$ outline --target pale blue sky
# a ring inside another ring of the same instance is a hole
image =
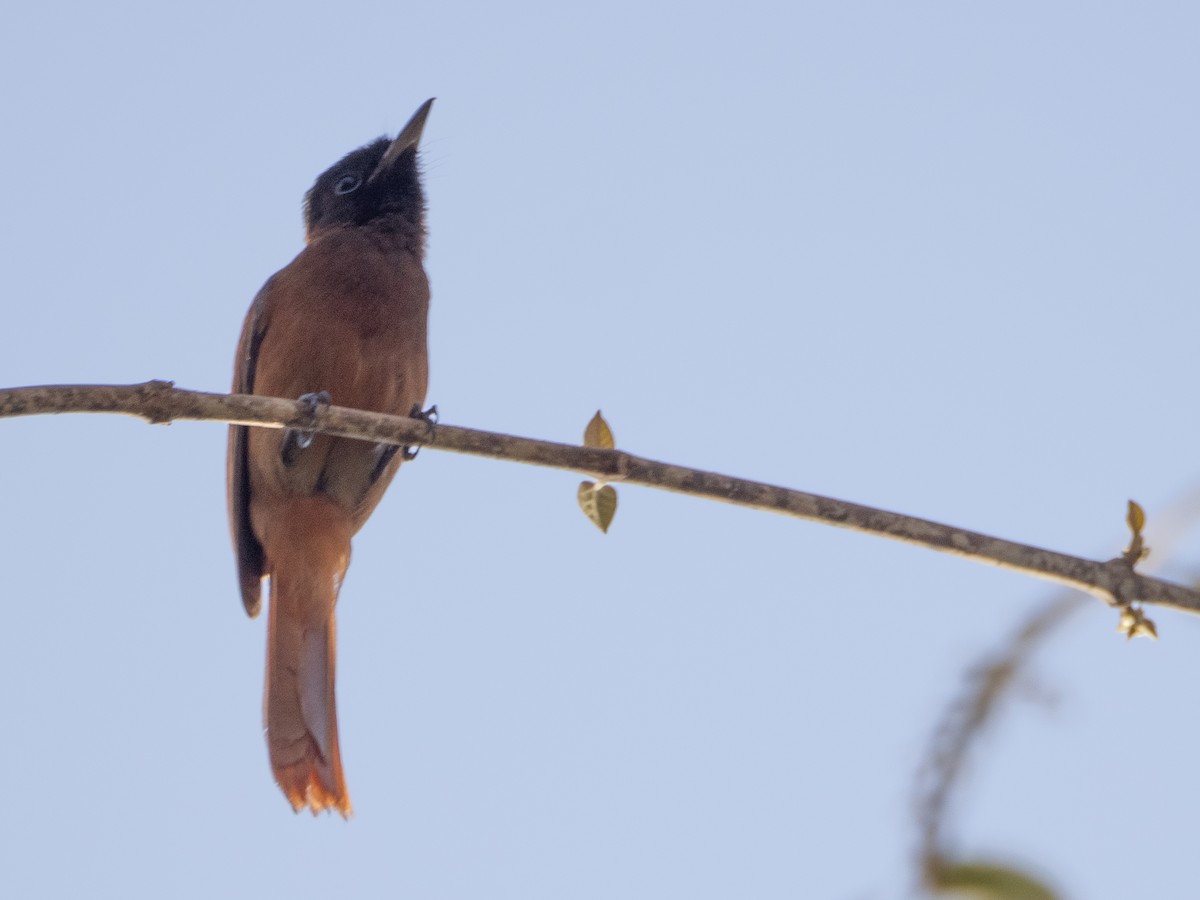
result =
[[[300,198],[318,173],[347,151],[400,126],[426,97],[437,96],[424,142],[430,229],[432,399],[451,423],[573,441],[599,406],[627,450],[864,502],[1084,555],[1115,555],[1128,496],[1155,512],[1200,481],[1196,412],[1200,198],[1200,8],[1191,3],[388,4],[172,4],[26,4],[8,10],[0,34],[3,306],[0,385],[171,379],[188,388],[227,390],[241,317],[258,286],[301,247]],[[576,476],[430,452],[404,471],[358,541],[339,610],[339,710],[353,821],[294,816],[270,778],[260,726],[264,625],[242,613],[225,524],[222,427],[69,416],[0,422],[0,543],[7,573],[0,664],[6,808],[0,829],[0,893],[14,897],[758,898],[902,896],[911,876],[911,781],[932,727],[969,666],[1051,591],[1033,580],[908,547],[695,500],[624,487],[614,528],[603,537],[575,509]],[[963,852],[1023,861],[1088,900],[1196,897],[1194,850],[1200,829],[1199,619],[1160,612],[1158,644],[1118,640],[1114,615],[1096,603],[1038,657],[1038,685],[1059,697],[1053,710],[1016,704],[983,749],[959,808]],[[1196,571],[1200,540],[1184,542],[1174,576]]]

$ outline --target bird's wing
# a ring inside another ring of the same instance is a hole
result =
[[[227,463],[227,494],[230,525],[237,561],[242,601],[249,617],[257,616],[261,608],[261,583],[264,573],[264,550],[253,532],[250,521],[249,470],[247,460],[248,426],[232,425],[229,431]],[[233,393],[253,394],[258,351],[267,328],[266,300],[273,286],[270,279],[257,294],[246,317],[238,344],[234,373]]]

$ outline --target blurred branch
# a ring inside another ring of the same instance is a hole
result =
[[[976,664],[966,675],[966,683],[958,697],[952,701],[937,726],[916,779],[916,815],[919,834],[918,851],[920,881],[927,890],[951,890],[953,876],[971,868],[955,860],[946,834],[949,830],[947,809],[959,786],[967,758],[985,728],[1027,671],[1032,653],[1049,638],[1056,628],[1084,605],[1082,596],[1063,592],[1032,613],[998,651]],[[1154,567],[1162,567],[1182,537],[1200,521],[1200,486],[1183,494],[1156,517]],[[1141,523],[1134,531],[1139,556],[1144,549],[1138,539]]]
[[[795,490],[646,459],[620,451],[537,440],[331,406],[320,407],[314,418],[296,401],[257,396],[216,394],[176,389],[170,382],[153,381],[137,385],[80,385],[31,387],[0,390],[0,417],[56,413],[93,412],[129,414],[157,424],[181,420],[218,421],[275,428],[294,427],[387,444],[420,446],[582,472],[607,482],[636,484],[783,514],[910,543],[1032,575],[1090,593],[1125,611],[1140,601],[1200,613],[1200,592],[1136,573],[1128,560],[1092,561],[929,521]]]
[[[1079,594],[1063,593],[1031,615],[1002,650],[991,658],[984,660],[967,673],[967,681],[959,697],[951,703],[936,729],[917,779],[917,821],[920,835],[918,848],[921,881],[928,889],[943,887],[943,872],[951,867],[949,849],[946,845],[946,808],[957,787],[969,751],[1019,676],[1023,674],[1029,657],[1040,643],[1065,619],[1085,604]]]

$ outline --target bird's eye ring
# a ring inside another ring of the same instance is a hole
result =
[[[334,187],[334,194],[341,195],[347,194],[355,190],[360,186],[362,179],[357,174],[347,174],[339,178]]]

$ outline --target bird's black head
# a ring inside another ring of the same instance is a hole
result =
[[[386,227],[411,228],[420,234],[424,225],[424,200],[417,163],[417,148],[433,98],[420,107],[394,141],[383,137],[352,152],[320,175],[305,197],[304,214],[308,240],[327,227],[377,224]]]

